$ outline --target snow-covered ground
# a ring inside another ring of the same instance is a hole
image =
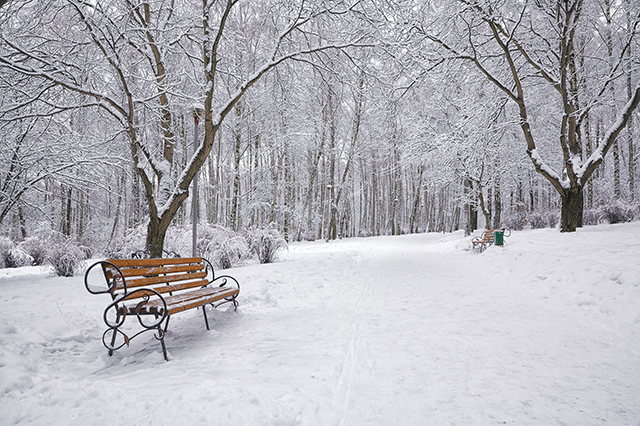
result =
[[[514,232],[503,248],[492,247],[481,254],[469,251],[470,239],[460,234],[428,234],[292,244],[277,264],[248,266],[228,271],[242,283],[239,311],[225,309],[209,314],[213,329],[207,333],[200,311],[189,311],[173,317],[166,339],[171,361],[164,362],[159,343],[149,333],[109,358],[100,340],[104,327],[101,316],[109,297],[90,295],[84,288],[82,277],[55,278],[35,267],[0,271],[0,424],[109,425],[502,425],[638,425],[640,421],[640,223],[587,227],[569,235],[551,229]]]

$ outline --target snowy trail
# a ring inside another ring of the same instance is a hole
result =
[[[157,424],[278,425],[589,425],[608,424],[637,426],[640,422],[640,252],[640,223],[619,226],[594,227],[569,236],[550,230],[515,232],[504,248],[492,248],[480,254],[464,250],[470,242],[459,234],[430,234],[294,244],[280,263],[242,267],[230,272],[242,283],[240,311],[211,311],[212,332],[205,331],[199,310],[174,317],[167,339],[171,362],[165,362],[154,338],[138,341],[109,358],[98,340],[103,332],[100,316],[105,300],[85,293],[81,278],[52,278],[32,270],[32,275],[0,275],[0,424],[100,425],[130,424],[131,419]]]

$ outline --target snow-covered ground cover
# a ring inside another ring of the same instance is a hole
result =
[[[0,424],[107,425],[151,424],[160,425],[497,425],[638,425],[640,421],[640,223],[586,227],[571,235],[548,230],[514,232],[503,248],[492,247],[481,254],[469,251],[470,240],[460,233],[415,235],[293,244],[276,264],[247,266],[228,271],[242,283],[239,311],[223,309],[209,314],[213,330],[207,333],[200,311],[185,312],[173,318],[166,340],[171,360],[164,362],[159,343],[149,333],[109,358],[100,340],[104,327],[101,316],[109,296],[93,296],[84,289],[82,277],[55,278],[35,267],[0,271]]]

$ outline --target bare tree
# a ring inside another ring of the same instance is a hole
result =
[[[607,75],[591,83],[597,87],[594,95],[582,106],[577,104],[575,81],[576,33],[588,30],[580,26],[582,21],[587,20],[596,25],[599,17],[595,11],[587,11],[586,3],[593,7],[593,1],[571,0],[561,2],[539,1],[505,5],[494,1],[459,0],[453,10],[454,15],[444,24],[440,24],[441,32],[435,23],[419,23],[414,26],[414,30],[436,44],[448,58],[468,61],[498,89],[508,96],[516,107],[522,133],[526,142],[527,152],[537,172],[546,178],[561,196],[562,201],[561,230],[567,232],[573,231],[582,224],[583,188],[603,160],[640,101],[640,82],[636,86],[616,119],[605,132],[591,156],[583,161],[578,136],[580,127],[587,114],[602,98],[618,77],[628,49],[640,23],[640,13],[635,17],[632,29],[616,51],[614,64]],[[560,171],[544,159],[539,147],[530,111],[535,98],[555,94],[559,108],[557,119],[562,160]],[[540,81],[545,82],[550,91],[538,94]],[[450,28],[456,28],[459,32],[451,32]]]
[[[45,4],[31,4],[32,9],[16,12],[17,19],[28,14],[43,17],[41,21],[24,23],[24,39],[12,34],[2,33],[3,50],[0,56],[0,65],[17,73],[33,77],[82,96],[108,113],[128,137],[134,166],[143,186],[149,214],[146,245],[154,256],[161,256],[166,232],[182,203],[189,195],[190,184],[207,159],[224,120],[252,86],[274,68],[286,61],[305,58],[314,53],[332,49],[342,49],[357,45],[359,40],[333,41],[319,40],[304,28],[316,19],[333,19],[350,13],[353,5],[338,2],[326,7],[303,1],[293,4],[288,2],[276,3],[271,9],[257,5],[251,10],[252,5],[234,0],[203,2],[201,11],[175,7],[171,0],[151,3],[122,0],[87,2],[76,0],[60,1]],[[226,61],[233,49],[233,34],[229,24],[244,13],[262,16],[265,34],[253,34],[259,47],[254,53],[254,70],[246,73],[242,80],[234,83],[236,89],[225,96],[224,81]],[[176,139],[175,116],[179,106],[187,108],[195,102],[204,105],[204,139],[174,180],[171,172]],[[70,21],[63,34],[55,29],[55,22],[45,18],[54,14],[67,17]],[[27,39],[26,33],[44,34],[41,38]],[[86,63],[78,64],[76,58],[84,58]],[[193,26],[193,22],[202,22],[201,28]],[[190,77],[189,83],[183,80],[185,74]]]

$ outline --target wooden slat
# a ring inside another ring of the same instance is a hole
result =
[[[196,288],[202,287],[208,284],[208,280],[200,280],[196,281],[191,281],[183,283],[155,287],[152,289],[161,294],[172,292],[176,292]],[[142,291],[145,289],[141,289],[132,297],[127,297],[127,300],[133,300],[141,298],[148,294],[152,298],[156,293],[149,291]]]
[[[154,286],[160,284],[164,284],[182,281],[205,278],[207,275],[207,273],[203,271],[202,272],[188,273],[184,274],[172,275],[163,275],[155,277],[149,277],[127,280],[127,287],[132,289],[137,287],[146,286]]]
[[[202,289],[167,297],[165,299],[169,315],[217,301],[226,298],[233,296],[239,293],[238,288],[214,287],[207,287]],[[159,313],[163,306],[162,302],[157,298],[144,305],[141,310],[141,314],[152,314]],[[127,309],[132,310],[138,305],[135,303],[127,305]]]
[[[205,299],[193,301],[188,304],[174,305],[169,309],[168,314],[170,315],[198,307],[208,304],[216,302],[225,298],[232,296],[237,293],[231,292],[227,292],[208,297]]]
[[[194,257],[192,258],[165,258],[143,259],[107,259],[108,262],[112,263],[120,268],[127,267],[145,267],[156,266],[171,265],[191,263],[202,263],[202,257]]]
[[[184,264],[186,265],[170,266],[142,267],[129,269],[125,268],[121,268],[121,271],[125,278],[130,277],[141,276],[148,277],[163,274],[168,274],[184,272],[190,272],[203,270],[204,266],[201,264]],[[114,271],[108,271],[112,273]]]
[[[229,297],[233,296],[239,293],[238,288],[229,288],[227,289],[218,287],[214,287],[210,293],[206,293],[202,296],[198,298],[189,298],[179,302],[175,301],[168,305],[168,314],[170,315],[210,303]],[[195,296],[196,291],[191,293],[186,294]],[[208,288],[202,290],[210,290]]]

